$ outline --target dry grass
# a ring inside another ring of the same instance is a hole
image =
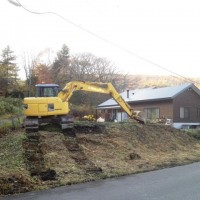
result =
[[[10,133],[1,138],[0,139],[0,166],[1,168],[0,175],[2,175],[6,173],[9,173],[16,170],[22,170],[26,167],[25,166],[23,155],[23,148],[22,143],[23,145],[23,139],[25,139],[25,135],[21,132],[12,133],[14,132]]]
[[[26,168],[25,163],[26,158],[24,156],[23,141],[26,137],[23,131],[8,134],[0,138],[0,165],[1,169],[0,174],[0,186],[4,188],[4,192],[0,191],[0,194],[7,194],[10,188],[6,181],[9,177],[15,177],[18,181],[21,180],[26,187],[23,191],[70,184],[98,179],[148,171],[152,170],[195,162],[200,160],[200,141],[195,137],[190,134],[172,128],[168,126],[148,125],[143,126],[130,123],[106,123],[104,131],[99,132],[102,128],[95,132],[95,128],[89,129],[78,128],[76,134],[74,141],[79,148],[80,154],[69,150],[66,146],[66,137],[61,133],[55,130],[51,132],[47,131],[40,131],[40,141],[39,146],[43,155],[44,161],[44,170],[49,169],[55,170],[57,175],[56,180],[43,182],[37,177],[31,177],[29,172]],[[88,163],[102,170],[102,172],[94,173],[88,172],[86,166],[80,164],[78,159],[86,159],[88,168]]]
[[[136,173],[144,171],[183,164],[199,160],[200,153],[199,150],[200,146],[199,141],[190,136],[186,133],[170,128],[172,127],[150,125],[142,127],[143,126],[133,126],[128,123],[122,123],[109,128],[108,134],[104,135],[94,134],[78,134],[80,144],[84,150],[86,154],[97,166],[102,168],[104,173],[110,175],[121,174]],[[129,158],[131,154],[139,155],[139,158],[133,159]]]

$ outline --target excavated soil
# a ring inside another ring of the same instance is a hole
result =
[[[1,150],[0,157],[0,195],[4,195],[24,192],[58,186],[67,185],[111,177],[142,172],[191,163],[200,160],[200,141],[184,131],[177,130],[169,126],[149,124],[151,125],[144,125],[134,124],[130,122],[118,123],[95,123],[83,122],[81,123],[76,123],[74,129],[63,133],[57,129],[47,128],[43,127],[39,132],[26,134],[23,130],[14,132],[4,135],[0,139],[0,146]]]

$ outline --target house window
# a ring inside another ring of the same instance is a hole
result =
[[[180,119],[188,119],[189,117],[189,107],[180,107]]]
[[[159,108],[146,108],[144,109],[145,117],[148,119],[154,119],[159,118]]]

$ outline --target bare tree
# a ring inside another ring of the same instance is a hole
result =
[[[101,58],[94,55],[90,53],[85,53],[77,54],[69,57],[69,48],[65,45],[63,45],[62,49],[57,53],[57,57],[54,62],[52,66],[52,71],[54,82],[59,84],[62,88],[67,82],[74,81],[80,81],[103,82],[112,82],[116,87],[115,83],[118,78],[118,74],[117,69],[112,62],[105,58]],[[72,102],[79,105],[82,104],[92,105],[96,105],[104,100],[106,95],[83,92],[77,92],[73,95]]]
[[[53,64],[55,57],[56,56],[54,51],[50,48],[45,48],[44,50],[40,51],[36,57],[37,57],[37,59],[38,63],[39,63],[48,67],[49,67]]]
[[[38,62],[38,58],[35,56],[34,56],[30,53],[24,53],[22,57],[22,64],[25,72],[26,80],[26,84],[28,92],[28,96],[31,96],[32,94],[32,90],[34,83],[35,85],[36,79],[35,81],[36,77],[34,75],[34,70],[36,67]]]
[[[101,58],[97,57],[90,53],[85,53],[81,54],[78,54],[74,56],[72,56],[70,64],[70,70],[72,75],[73,73],[73,79],[84,81],[92,81],[97,82],[95,81],[102,82],[111,82],[115,79],[117,74],[118,74],[116,67],[109,61],[105,58]]]
[[[110,61],[105,58],[100,58],[90,53],[81,53],[83,54],[79,54],[72,56],[71,55],[69,69],[70,73],[71,81],[75,80],[82,81],[101,82],[108,83],[106,82],[111,82],[115,85],[116,80],[118,76],[118,73],[116,68]],[[77,92],[77,94],[75,94],[73,99],[76,104],[96,105],[101,102],[108,98],[108,96],[106,95],[95,93],[97,94],[85,92]]]

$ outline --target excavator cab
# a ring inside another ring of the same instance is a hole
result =
[[[59,85],[55,84],[37,84],[36,87],[36,97],[56,97],[58,95],[59,89]]]

